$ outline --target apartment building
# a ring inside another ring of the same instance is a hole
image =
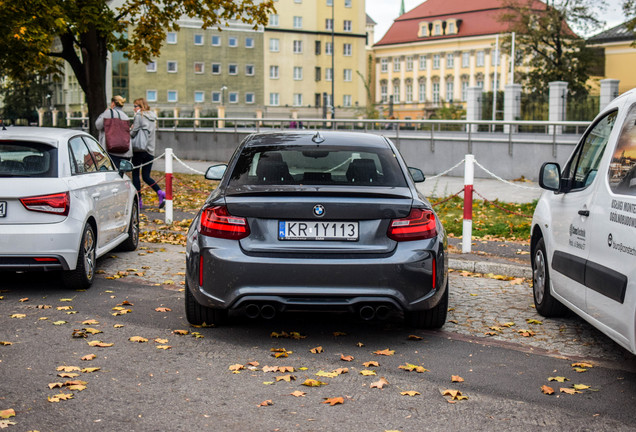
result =
[[[606,78],[619,80],[619,93],[623,93],[631,89],[636,88],[636,77],[633,71],[636,70],[636,49],[633,45],[635,37],[633,32],[628,29],[626,23],[624,23],[593,36],[586,41],[588,46],[601,49],[603,53],[604,64],[603,65],[604,72],[600,79]]]

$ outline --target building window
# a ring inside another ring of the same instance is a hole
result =
[[[167,72],[170,73],[177,73],[177,62],[175,61],[168,61],[167,64]]]
[[[419,84],[419,89],[418,94],[419,98],[419,102],[422,103],[426,102],[426,83],[422,81]]]
[[[388,59],[386,58],[382,58],[381,61],[381,72],[385,73],[388,72]]]
[[[453,22],[449,22],[447,25],[447,29],[446,34],[454,34],[456,33],[455,29],[455,25]]]
[[[301,40],[294,40],[293,43],[293,53],[298,54],[302,53],[303,51],[303,44]]]
[[[157,65],[155,61],[152,61],[146,64],[146,71],[149,72],[156,72],[157,70]]]
[[[349,8],[352,7],[352,0],[345,0],[344,3],[345,7]]]
[[[413,69],[413,57],[411,56],[407,56],[406,59],[406,70],[408,71],[412,71]]]
[[[467,99],[467,97],[468,81],[462,81],[461,86],[461,97],[462,101],[466,101]]]
[[[255,101],[255,94],[251,92],[245,94],[245,103],[248,104],[253,104]]]
[[[388,99],[388,87],[386,84],[382,84],[381,87],[381,101],[384,103],[386,103]]]
[[[302,106],[303,102],[303,95],[298,93],[295,93],[293,96],[293,105],[296,106]]]
[[[343,23],[343,31],[346,32],[351,32],[352,30],[352,21],[350,20],[344,20]]]
[[[466,52],[462,53],[462,67],[466,68],[469,67],[470,55],[470,53],[469,52]]]
[[[325,71],[325,80],[328,81],[332,81],[333,75],[333,69],[331,68],[326,68]]]
[[[279,66],[275,65],[271,65],[270,67],[270,71],[269,78],[272,79],[278,79],[279,77]]]
[[[433,57],[433,69],[439,69],[440,67],[440,55],[438,54],[434,54]]]
[[[476,66],[479,67],[483,67],[485,62],[484,61],[484,55],[485,57],[484,51],[478,51],[477,53],[476,62]]]
[[[221,101],[221,92],[214,91],[211,95],[212,97],[212,102],[215,103],[220,103]]]
[[[483,80],[477,80],[476,82],[476,86],[483,89],[484,85],[484,84]]]
[[[321,53],[321,41],[317,41],[319,40],[315,41],[315,53],[316,55],[320,55]]]
[[[195,74],[200,74],[204,73],[204,63],[202,62],[195,62],[194,65],[194,70]]]
[[[343,106],[346,107],[351,107],[352,105],[352,96],[350,95],[343,95]]]
[[[401,69],[401,65],[400,58],[398,57],[394,57],[393,60],[393,71],[395,72],[399,72]]]
[[[294,80],[302,80],[303,78],[303,68],[301,67],[296,66],[293,70],[293,76]]]
[[[176,44],[177,42],[177,33],[175,32],[168,32],[166,38],[166,43],[169,44]]]
[[[228,39],[228,43],[229,47],[237,47],[238,45],[238,38],[236,37],[229,37]]]
[[[148,102],[156,102],[157,100],[157,90],[147,90],[146,93],[146,98]]]
[[[203,103],[205,99],[205,92],[203,91],[195,91],[194,94],[194,102],[197,103]]]
[[[315,81],[320,81],[321,79],[321,67],[315,67]]]
[[[408,103],[414,102],[413,101],[413,85],[411,84],[406,84],[405,87],[405,91],[406,95],[405,96],[406,100],[404,100]]]
[[[325,21],[325,29],[330,31],[331,30],[333,29],[333,20],[331,18],[327,18]]]
[[[254,65],[248,64],[245,69],[245,74],[248,76],[253,76],[254,74]]]
[[[326,5],[329,6],[333,6],[333,0],[326,0]]]
[[[231,75],[237,75],[238,73],[238,65],[236,64],[229,64],[228,67],[228,73]]]
[[[343,78],[345,82],[351,82],[352,80],[352,69],[344,69],[344,71]]]
[[[446,59],[446,67],[450,68],[454,67],[454,54],[452,53],[448,53]]]
[[[269,18],[268,26],[279,26],[279,16],[276,14],[271,14]]]
[[[279,39],[275,38],[271,38],[269,42],[269,48],[270,52],[279,52]]]
[[[434,27],[434,35],[441,35],[441,24],[435,24]]]
[[[325,54],[328,55],[332,55],[333,53],[333,44],[330,42],[326,42],[325,45]]]
[[[212,63],[212,74],[220,74],[221,72],[221,64],[219,63]]]
[[[279,93],[270,93],[269,98],[270,105],[274,106],[278,106],[280,102],[279,101]]]
[[[498,50],[493,50],[491,56],[491,66],[495,66],[495,62],[497,66],[498,64],[499,66],[500,58],[500,54]]]
[[[293,19],[293,27],[296,29],[302,29],[302,16],[294,16]]]
[[[254,39],[250,37],[249,37],[245,39],[245,47],[248,48],[254,48]]]
[[[294,0],[294,3],[302,3],[302,0]]]
[[[221,36],[217,35],[212,35],[211,40],[212,46],[221,46]]]
[[[396,103],[400,103],[400,87],[399,83],[394,83],[393,88],[393,102]]]
[[[238,103],[239,97],[239,93],[237,92],[229,92],[229,103]]]
[[[178,91],[176,90],[168,90],[167,95],[167,102],[177,102],[178,100]]]
[[[343,55],[346,56],[352,56],[352,44],[348,43],[344,43],[346,44],[343,44]]]
[[[432,82],[432,100],[434,104],[439,104],[440,100],[440,85],[438,82],[434,82],[433,84]]]
[[[454,84],[452,81],[448,81],[447,83],[446,81],[446,100],[449,102],[453,102],[454,96]]]
[[[197,45],[203,45],[204,41],[203,35],[199,34],[195,34],[194,37],[194,44]]]

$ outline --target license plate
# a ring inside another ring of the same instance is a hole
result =
[[[323,222],[291,221],[279,221],[279,232],[278,236],[279,240],[303,240],[332,241],[358,241],[359,223],[349,221],[345,222],[335,221]]]
[[[0,217],[4,217],[6,216],[7,202],[3,201],[0,201]]]

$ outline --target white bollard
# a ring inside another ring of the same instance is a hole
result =
[[[464,188],[464,213],[463,220],[462,243],[462,253],[471,253],[472,233],[472,216],[473,194],[474,170],[474,155],[470,154],[465,156]]]
[[[165,217],[164,219],[166,224],[173,224],[173,194],[172,185],[173,163],[173,152],[171,148],[165,148],[165,163],[166,185],[165,213]]]

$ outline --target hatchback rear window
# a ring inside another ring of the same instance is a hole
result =
[[[0,141],[0,177],[57,177],[57,149],[48,145],[40,143],[15,141]]]
[[[243,185],[350,185],[393,187],[407,187],[406,181],[395,156],[389,148],[378,148],[331,146],[258,146],[260,147],[244,148],[231,175],[230,184],[234,186]]]

